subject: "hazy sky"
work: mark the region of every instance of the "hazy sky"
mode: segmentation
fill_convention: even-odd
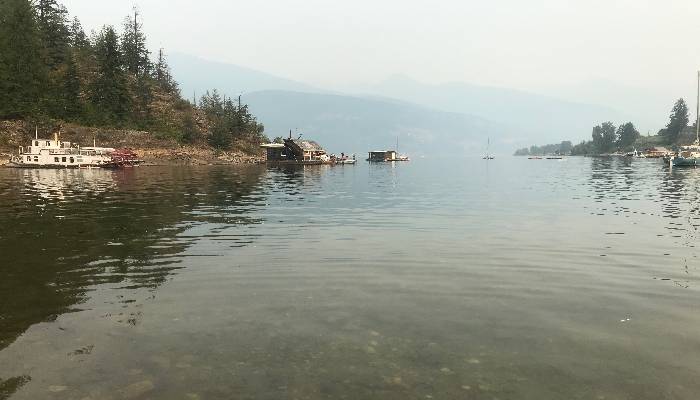
[[[238,1],[216,0],[152,0],[128,1],[64,0],[70,12],[79,17],[88,31],[107,23],[120,25],[135,3],[139,7],[152,48],[163,47],[169,52],[181,52],[249,67],[316,85],[334,88],[379,81],[393,74],[402,74],[430,83],[458,81],[516,88],[545,92],[557,87],[585,86],[589,80],[604,80],[635,87],[660,89],[675,96],[690,96],[694,107],[695,75],[700,63],[700,1],[684,0],[651,1],[647,0],[448,0],[363,0],[341,1],[317,0],[256,0]]]

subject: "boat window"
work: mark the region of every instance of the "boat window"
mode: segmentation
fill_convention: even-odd
[[[37,162],[38,162],[38,156],[34,156],[34,161]]]
[[[31,156],[27,156],[27,161],[31,161]]]
[[[62,162],[66,162],[66,157],[62,157]]]
[[[54,157],[54,162],[59,162],[59,157]]]
[[[46,141],[46,145],[49,146],[50,146],[51,142],[50,144],[50,141]]]
[[[70,163],[74,163],[74,158],[72,157],[70,157]]]
[[[35,146],[39,146],[39,142],[37,141],[35,141]]]

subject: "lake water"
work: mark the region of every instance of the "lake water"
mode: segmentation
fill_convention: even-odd
[[[656,160],[570,158],[562,161],[505,157],[488,162],[478,159],[417,159],[407,163],[335,167],[269,168],[265,166],[147,167],[124,171],[0,170],[0,399],[621,399],[697,399],[700,394],[700,277],[698,253],[700,218],[700,170],[669,170]]]

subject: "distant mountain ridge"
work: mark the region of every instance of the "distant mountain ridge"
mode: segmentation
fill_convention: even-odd
[[[264,90],[284,90],[308,92],[314,92],[321,91],[312,86],[301,82],[278,77],[274,75],[237,65],[207,60],[202,58],[179,53],[174,53],[168,56],[169,64],[175,76],[181,77],[180,86],[185,98],[191,98],[195,92],[199,97],[206,91],[215,88],[230,96],[237,96],[238,94]]]
[[[467,113],[500,123],[508,128],[510,133],[507,139],[514,142],[537,140],[555,142],[563,137],[588,138],[592,127],[606,120],[618,120],[626,118],[621,113],[610,107],[575,102],[519,90],[486,86],[457,82],[432,85],[419,82],[401,75],[396,75],[376,85],[367,88],[369,93],[411,101],[423,105],[450,112]]]
[[[291,129],[294,135],[301,133],[306,137],[315,139],[330,151],[360,153],[371,150],[394,148],[398,138],[401,150],[415,155],[436,154],[479,154],[486,147],[487,136],[496,137],[500,129],[496,124],[480,118],[454,113],[438,111],[417,105],[379,99],[332,94],[283,91],[261,91],[248,94],[245,99],[252,112],[265,124],[267,133],[270,137],[287,135]],[[506,152],[510,147],[501,147]]]
[[[280,136],[291,130],[298,129],[320,141],[325,147],[356,151],[387,147],[395,143],[396,135],[405,144],[404,149],[426,153],[445,150],[446,144],[451,153],[483,154],[487,138],[491,139],[492,151],[511,154],[514,149],[537,143],[558,142],[564,138],[576,140],[589,138],[592,127],[606,120],[618,120],[625,117],[612,108],[573,102],[517,90],[457,83],[434,85],[424,84],[406,77],[395,76],[377,85],[351,88],[352,94],[335,92],[240,66],[212,61],[176,53],[170,57],[170,64],[174,74],[180,82],[184,96],[200,95],[214,87],[231,97],[242,94],[243,101],[266,127],[266,134],[270,137]]]

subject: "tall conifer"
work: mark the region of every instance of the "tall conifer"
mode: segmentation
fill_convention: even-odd
[[[34,116],[40,109],[40,104],[46,79],[46,69],[41,56],[42,50],[40,35],[36,19],[35,11],[28,0],[1,0],[0,5],[0,117],[11,118]]]

